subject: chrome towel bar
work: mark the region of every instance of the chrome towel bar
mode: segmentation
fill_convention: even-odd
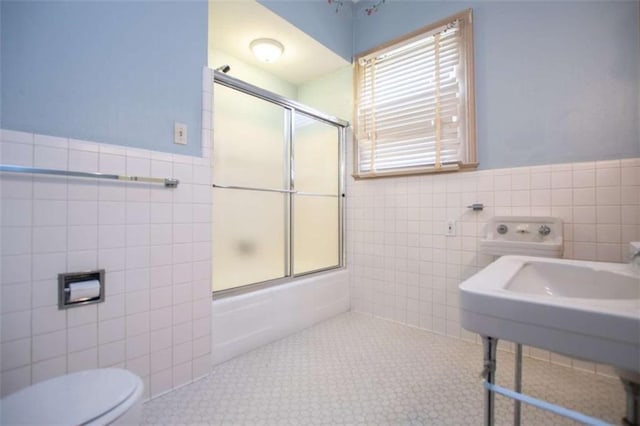
[[[152,183],[162,183],[165,187],[174,188],[178,186],[180,180],[171,178],[158,178],[120,175],[91,172],[82,172],[52,169],[35,168],[15,165],[0,164],[0,172],[21,173],[41,174],[87,178],[94,178],[114,180],[135,182]]]

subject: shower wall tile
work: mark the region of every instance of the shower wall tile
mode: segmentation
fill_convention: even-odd
[[[468,340],[478,340],[476,336],[462,329],[459,322],[458,285],[495,259],[479,252],[478,245],[488,219],[495,215],[548,215],[561,217],[564,222],[565,245],[564,258],[618,262],[627,261],[627,242],[640,239],[640,158],[608,161],[550,165],[446,174],[348,181],[347,224],[347,253],[352,309],[432,331]],[[572,360],[532,348],[526,348],[527,355],[559,364],[570,364],[579,369],[606,374],[609,369]],[[444,236],[448,219],[456,221],[456,237]],[[483,212],[473,212],[465,207],[474,202],[485,203]]]
[[[178,178],[181,183],[175,190],[158,185],[60,177],[3,174],[0,178],[2,205],[1,217],[2,233],[1,329],[0,393],[4,395],[41,380],[89,368],[118,366],[129,369],[142,377],[146,386],[146,397],[153,397],[207,374],[211,364],[210,337],[211,305],[210,280],[210,220],[211,205],[209,160],[75,140],[3,130],[0,136],[0,155],[4,163],[83,171]],[[105,303],[64,310],[57,309],[57,273],[105,268]]]

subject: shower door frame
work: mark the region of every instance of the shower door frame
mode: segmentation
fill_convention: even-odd
[[[300,277],[344,268],[346,260],[345,239],[345,205],[346,139],[349,122],[327,114],[305,105],[230,76],[222,72],[213,70],[213,85],[218,84],[282,107],[286,111],[285,118],[288,127],[285,131],[284,150],[288,152],[288,166],[289,190],[278,190],[273,192],[288,193],[288,212],[283,219],[288,222],[285,227],[285,237],[288,243],[285,247],[285,277],[248,284],[232,288],[212,292],[212,298],[216,299],[255,291],[261,289],[291,282]],[[294,218],[295,172],[294,156],[295,120],[296,111],[320,121],[335,126],[338,132],[338,261],[337,265],[296,274],[294,272],[294,231],[293,226]],[[299,192],[304,196],[313,196],[314,194],[306,192]],[[239,187],[227,186],[228,189],[250,189]],[[213,187],[223,188],[226,186],[218,185],[214,182]],[[253,188],[250,190],[263,191],[266,189]],[[315,196],[328,196],[318,194]]]

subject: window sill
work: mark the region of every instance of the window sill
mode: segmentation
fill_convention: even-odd
[[[374,179],[378,178],[397,177],[417,175],[436,174],[451,173],[473,171],[477,169],[479,163],[466,163],[464,164],[459,164],[443,166],[439,168],[432,167],[430,168],[424,168],[413,170],[401,170],[386,172],[366,174],[352,174],[351,176],[356,180]]]

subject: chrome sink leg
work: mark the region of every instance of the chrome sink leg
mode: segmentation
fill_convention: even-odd
[[[496,360],[496,352],[498,340],[499,339],[487,336],[482,336],[483,346],[483,370],[482,375],[487,382],[491,384],[495,384]],[[485,388],[484,401],[485,406],[484,410],[485,426],[493,426],[495,422],[495,409],[494,405],[495,401],[495,396],[493,392]]]
[[[517,393],[522,393],[522,344],[516,343],[515,360],[514,389]],[[518,400],[514,400],[514,426],[521,426],[521,402]]]
[[[626,394],[626,416],[622,420],[624,425],[629,426],[640,426],[640,384],[631,381],[623,378],[621,378]]]

